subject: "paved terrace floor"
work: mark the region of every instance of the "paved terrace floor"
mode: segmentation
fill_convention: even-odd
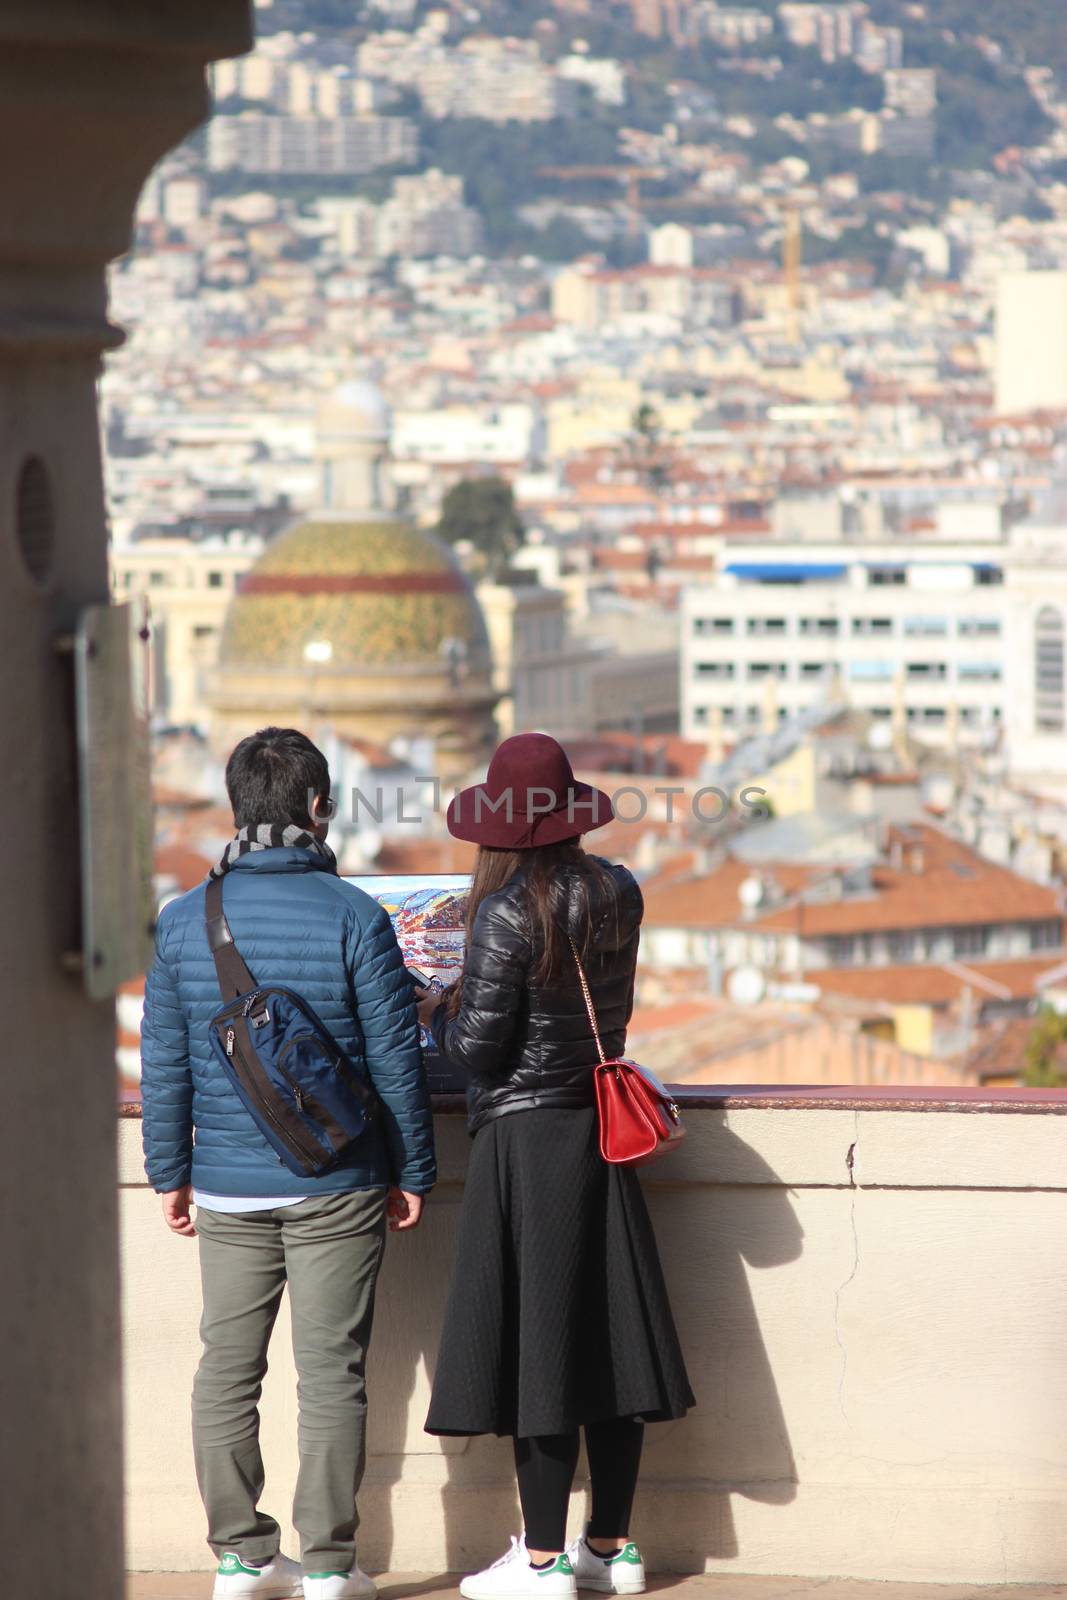
[[[821,1600],[1017,1600],[1043,1600],[1067,1596],[1067,1583],[1022,1585],[933,1584],[822,1578],[727,1575],[671,1576],[649,1579],[648,1592],[669,1595],[671,1600],[807,1600],[811,1596]],[[127,1600],[210,1600],[213,1577],[211,1573],[174,1574],[134,1573],[128,1577]],[[460,1600],[455,1575],[399,1574],[377,1575],[380,1600],[418,1600],[432,1596],[436,1600]]]

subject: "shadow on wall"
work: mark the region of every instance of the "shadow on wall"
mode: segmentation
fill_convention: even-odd
[[[647,1172],[643,1178],[697,1405],[684,1420],[649,1427],[633,1528],[654,1571],[703,1571],[709,1560],[729,1560],[740,1553],[731,1504],[732,1494],[773,1505],[796,1498],[796,1465],[777,1388],[756,1316],[746,1269],[762,1270],[794,1261],[802,1251],[802,1231],[782,1182],[768,1164],[727,1127],[724,1113],[701,1113],[698,1160],[682,1171],[684,1152]],[[404,1545],[410,1547],[411,1525],[403,1500],[430,1483],[439,1485],[448,1570],[471,1570],[496,1557],[521,1525],[509,1441],[485,1437],[432,1439],[422,1431],[443,1303],[441,1269],[452,1253],[462,1193],[459,1183],[446,1181],[436,1189],[422,1228],[410,1238],[391,1239],[382,1272],[369,1375],[369,1464],[361,1499],[360,1556],[372,1572],[393,1566],[394,1524],[404,1523]],[[577,1532],[588,1510],[581,1492],[572,1507],[571,1533]],[[699,1173],[730,1175],[725,1183],[702,1182]]]
[[[733,1494],[772,1505],[786,1505],[796,1497],[796,1464],[777,1387],[757,1317],[746,1269],[764,1270],[797,1260],[802,1250],[802,1230],[782,1181],[766,1161],[727,1127],[725,1113],[701,1113],[698,1172],[688,1171],[684,1185],[671,1184],[669,1160],[651,1171],[646,1186],[697,1406],[683,1421],[649,1429],[636,1522],[653,1570],[703,1571],[708,1560],[729,1560],[741,1554],[732,1509]],[[658,1547],[656,1528],[669,1528],[669,1552]],[[719,1183],[702,1182],[699,1174],[720,1176]]]
[[[435,1438],[424,1432],[448,1274],[455,1247],[462,1193],[461,1184],[445,1179],[436,1186],[419,1229],[410,1236],[391,1236],[379,1280],[374,1329],[368,1365],[368,1467],[360,1497],[360,1561],[372,1571],[392,1570],[396,1528],[403,1524],[403,1544],[410,1549],[413,1530],[404,1502],[410,1493],[422,1501],[426,1484],[438,1486],[448,1572],[470,1570],[499,1555],[521,1523],[509,1441],[493,1437]],[[435,1533],[428,1529],[427,1542],[438,1543]]]

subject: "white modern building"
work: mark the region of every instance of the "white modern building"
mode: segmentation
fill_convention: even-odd
[[[698,15],[697,28],[708,38],[725,49],[738,51],[768,38],[774,32],[774,17],[751,6],[713,4],[703,8]]]
[[[925,743],[1000,746],[1012,775],[1044,780],[1058,787],[1067,781],[1067,721],[1065,715],[1065,626],[1067,622],[1067,492],[1061,492],[1038,518],[991,534],[985,527],[965,540],[946,516],[941,539],[903,540],[723,539],[715,582],[688,587],[683,596],[682,661],[682,728],[688,738],[734,737],[765,728],[832,695]]]
[[[611,58],[596,58],[580,52],[564,56],[557,64],[557,72],[561,78],[587,85],[592,91],[598,101],[604,104],[622,106],[627,102],[626,69],[622,62]]]
[[[851,56],[855,50],[868,7],[859,0],[821,0],[817,3],[808,3],[804,0],[789,0],[777,7],[779,23],[792,44],[801,48],[818,48],[824,61],[831,62],[842,56]]]
[[[696,256],[694,231],[679,223],[669,222],[651,230],[648,242],[648,259],[652,265],[689,269],[695,265]]]
[[[418,175],[400,176],[394,180],[391,197],[378,208],[376,227],[376,252],[381,257],[392,255],[411,257],[445,255],[463,258],[477,253],[484,246],[484,230],[480,212],[464,204],[464,185],[461,177],[431,169]]]
[[[171,227],[182,229],[196,222],[205,214],[208,204],[208,187],[203,178],[196,174],[183,174],[168,179],[162,186],[162,202],[161,209],[163,220]]]
[[[884,73],[885,106],[910,118],[921,118],[932,116],[937,106],[937,74],[934,68],[894,68]]]
[[[484,227],[480,213],[463,202],[463,179],[431,169],[420,174],[396,177],[389,200],[379,205],[358,197],[322,197],[317,203],[318,216],[335,232],[338,252],[346,258],[382,259],[393,255],[409,258],[444,256],[465,259],[484,248]]]
[[[413,163],[418,155],[417,127],[409,118],[370,115],[356,116],[278,116],[246,111],[236,115],[217,115],[209,123],[206,136],[207,164],[212,171],[238,170],[253,173],[310,174],[364,173],[386,165]]]
[[[534,40],[478,35],[464,40],[454,48],[444,43],[432,18],[413,32],[390,30],[371,34],[357,49],[358,75],[417,89],[426,115],[437,118],[455,115],[498,122],[517,121],[536,122],[571,113],[575,104],[575,84],[544,61]]]
[[[540,409],[524,402],[513,402],[494,406],[443,406],[430,410],[399,409],[394,417],[393,452],[398,461],[419,461],[443,464],[459,464],[470,462],[525,465],[537,459],[544,450],[544,423]]]
[[[995,352],[995,405],[999,415],[1015,415],[1039,409],[1067,410],[1067,271],[1010,271],[997,278]]]

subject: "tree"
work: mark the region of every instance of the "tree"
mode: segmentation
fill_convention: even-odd
[[[1046,1007],[1041,1012],[1027,1040],[1024,1053],[1023,1084],[1032,1087],[1067,1087],[1067,1016]]]
[[[500,573],[522,543],[524,528],[517,511],[511,485],[499,476],[461,480],[450,488],[444,498],[436,531],[439,537],[452,544],[468,540],[481,555],[486,569],[493,577]]]
[[[642,401],[634,412],[631,424],[631,433],[625,441],[625,453],[628,463],[637,470],[641,480],[657,493],[662,492],[670,478],[669,466],[662,436],[662,420],[652,404]]]

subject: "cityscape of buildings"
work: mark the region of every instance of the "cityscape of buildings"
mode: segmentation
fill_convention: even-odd
[[[154,630],[159,893],[196,883],[227,837],[220,762],[237,735],[269,720],[298,723],[327,747],[342,793],[381,787],[406,797],[418,823],[341,812],[335,830],[344,870],[436,872],[470,865],[427,800],[425,773],[456,781],[481,772],[496,736],[538,727],[565,739],[579,769],[618,795],[619,819],[595,845],[639,874],[648,908],[632,1043],[667,1076],[689,1081],[1016,1083],[1062,1064],[1033,1045],[1041,1011],[1067,1009],[1064,909],[1067,781],[1067,67],[1029,59],[1021,42],[987,35],[949,0],[718,5],[711,0],[562,0],[546,5],[258,2],[256,52],[214,67],[215,116],[156,170],[142,198],[134,247],[111,277],[116,318],[132,331],[101,380],[116,597],[148,596]],[[131,1075],[138,990],[123,997],[120,1061]]]

